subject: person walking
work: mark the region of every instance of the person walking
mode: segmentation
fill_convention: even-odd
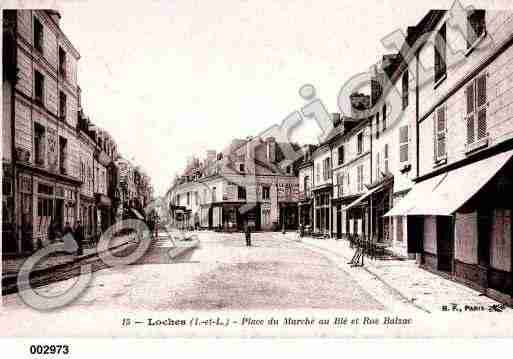
[[[78,248],[77,252],[77,256],[79,256],[83,254],[83,248],[84,234],[84,230],[81,224],[81,220],[77,220],[73,233],[75,241],[76,241]]]
[[[249,225],[247,225],[246,228],[245,234],[246,246],[251,246],[251,229]]]

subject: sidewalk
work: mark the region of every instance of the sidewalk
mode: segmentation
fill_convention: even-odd
[[[92,257],[97,254],[97,249],[95,245],[91,247],[84,247],[82,255],[78,256],[74,254],[61,253],[56,255],[52,255],[46,258],[35,266],[34,271],[47,270],[53,267],[60,266],[73,263],[86,258]],[[17,258],[2,259],[2,279],[17,275],[21,267],[28,257],[21,257]],[[111,242],[110,249],[115,249],[130,243],[134,243],[133,235],[124,235],[126,236],[115,237]]]
[[[442,312],[442,306],[447,306],[450,310],[453,303],[463,309],[465,305],[472,306],[484,306],[487,310],[490,305],[501,304],[468,287],[442,277],[418,267],[415,260],[390,258],[373,260],[365,256],[364,267],[355,267],[348,270],[355,271],[367,271],[385,284],[391,290],[419,308],[431,313]],[[341,257],[344,263],[350,262],[355,250],[349,247],[349,242],[343,240],[325,239],[315,239],[305,236],[300,243],[313,249],[317,248],[324,251],[328,251]],[[288,236],[292,240],[296,239]]]

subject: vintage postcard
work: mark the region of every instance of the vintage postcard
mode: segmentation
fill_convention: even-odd
[[[2,305],[0,309],[0,337],[122,337],[126,338],[219,337],[441,338],[513,337],[513,7],[510,1],[444,0],[418,2],[410,1],[346,0],[315,2],[304,0],[262,1],[61,1],[7,1],[2,3]],[[27,355],[67,355],[72,348],[66,344],[29,344]]]

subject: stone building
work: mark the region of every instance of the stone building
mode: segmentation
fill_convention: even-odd
[[[3,252],[29,251],[48,242],[51,222],[62,224],[75,218],[80,205],[80,184],[78,150],[81,145],[76,133],[78,101],[77,66],[80,55],[59,27],[60,14],[50,10],[4,10],[4,35],[3,58],[4,62],[3,95],[3,192]]]
[[[3,253],[26,253],[45,245],[58,237],[66,223],[73,226],[79,218],[84,225],[87,239],[95,239],[113,220],[105,209],[112,203],[115,192],[108,192],[109,168],[115,172],[111,162],[117,155],[116,143],[105,131],[93,125],[85,115],[81,105],[81,91],[77,81],[77,68],[80,55],[59,26],[60,14],[54,10],[3,10],[3,41],[2,155],[2,178],[3,182],[2,207],[2,243]]]
[[[202,162],[191,158],[183,175],[178,177],[170,190],[171,209],[177,220],[176,226],[183,222],[189,227],[199,227],[230,231],[244,229],[248,224],[256,230],[267,230],[283,228],[297,229],[297,204],[299,188],[293,165],[287,166],[283,169],[278,165],[283,156],[278,143],[271,137],[265,139],[257,138],[235,139],[223,152],[208,151],[206,159]]]
[[[421,253],[422,264],[425,268],[451,276],[500,300],[511,304],[513,292],[512,257],[512,235],[513,149],[513,88],[510,80],[513,76],[513,13],[509,11],[462,10],[463,21],[454,26],[454,11],[444,13],[436,23],[425,45],[418,50],[416,57],[426,70],[417,73],[415,87],[419,105],[417,113],[415,130],[419,134],[416,146],[417,163],[414,183],[410,192],[386,215],[393,216],[408,215],[408,225],[413,224],[415,237],[414,250]]]

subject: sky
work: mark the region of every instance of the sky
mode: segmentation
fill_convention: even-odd
[[[299,87],[311,83],[329,112],[337,112],[337,97],[341,87],[350,77],[367,70],[387,52],[379,40],[392,31],[416,24],[431,8],[449,9],[453,0],[412,1],[346,0],[327,1],[283,0],[244,1],[240,0],[199,1],[193,0],[157,1],[94,1],[78,0],[46,2],[61,11],[61,28],[81,54],[78,77],[82,92],[83,107],[93,122],[113,135],[123,156],[142,166],[151,177],[156,194],[163,194],[169,187],[174,175],[185,167],[187,157],[193,155],[203,158],[207,149],[222,150],[232,139],[255,135],[302,107],[306,103],[298,94]],[[474,6],[481,4],[494,8],[504,7],[505,1],[471,1]],[[12,1],[16,5],[28,1]]]

